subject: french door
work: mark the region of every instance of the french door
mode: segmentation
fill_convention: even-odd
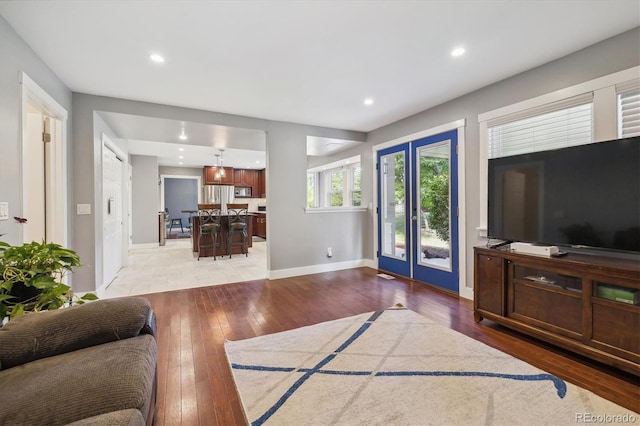
[[[378,184],[378,225],[379,269],[440,287],[458,293],[458,198],[457,129],[379,151],[377,156]]]

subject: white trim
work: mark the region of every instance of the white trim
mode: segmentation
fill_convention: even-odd
[[[24,72],[21,72],[19,81],[22,86],[28,90],[28,100],[40,108],[44,110],[47,114],[54,115],[61,120],[68,120],[68,113],[64,107],[63,107],[52,97]],[[25,94],[23,90],[23,95]]]
[[[321,165],[311,168],[307,169],[307,172],[318,172],[340,167],[344,166],[345,167],[351,166],[355,163],[360,164],[361,162],[361,155],[354,156]]]
[[[458,166],[458,249],[459,255],[458,259],[459,291],[459,296],[466,299],[473,300],[473,281],[467,282],[467,261],[466,230],[465,226],[466,222],[466,158],[465,154],[466,148],[465,127],[458,127],[458,160],[457,158]]]
[[[267,271],[267,279],[272,280],[312,274],[330,272],[361,267],[368,267],[373,269],[377,269],[377,262],[374,262],[369,259],[362,259],[335,263],[330,263],[293,268]]]
[[[124,151],[116,144],[104,133],[102,133],[101,136],[102,143],[113,152],[115,153],[117,158],[121,160],[123,163],[128,164],[128,154]]]
[[[27,170],[26,153],[27,117],[29,104],[35,105],[43,113],[60,122],[60,129],[56,128],[56,142],[48,165],[47,180],[56,183],[47,187],[51,194],[50,217],[47,221],[48,224],[53,224],[52,229],[47,229],[49,240],[68,247],[68,210],[67,202],[68,198],[67,177],[67,124],[68,114],[67,110],[30,78],[25,72],[19,74],[19,82],[21,86],[21,133],[20,137],[21,147],[21,168],[20,189],[22,197],[22,216],[28,217],[26,176],[24,171]],[[21,227],[19,240],[24,241],[25,236]]]
[[[202,203],[203,193],[202,176],[192,175],[177,175],[161,174],[160,177],[161,186],[160,189],[160,211],[164,211],[165,206],[164,193],[165,178],[180,179],[186,179],[197,180],[197,188],[198,204]]]
[[[374,212],[379,211],[378,200],[378,187],[377,182],[378,176],[376,168],[377,152],[387,148],[457,129],[458,133],[458,205],[459,209],[458,220],[458,250],[459,262],[458,291],[459,296],[468,299],[473,299],[473,283],[469,286],[467,285],[466,268],[467,249],[466,244],[466,181],[465,133],[466,119],[460,119],[448,123],[378,144],[372,147],[373,154],[372,158],[373,190],[373,207],[371,211],[374,216],[372,221],[374,225],[373,234],[373,268],[378,269],[378,215]],[[410,197],[413,197],[413,189],[409,188]],[[413,268],[410,274],[413,278]],[[409,156],[413,155],[409,150]],[[412,267],[413,262],[409,259]]]
[[[479,212],[479,225],[478,229],[480,237],[486,237],[488,228],[488,146],[488,125],[486,121],[479,122],[479,152],[478,156],[479,160],[479,197],[480,201]]]
[[[308,207],[305,208],[305,213],[311,214],[320,213],[330,213],[361,212],[366,211],[368,207],[357,206],[359,207],[312,207],[314,208]]]
[[[421,131],[392,140],[375,145],[371,148],[374,153],[374,169],[375,167],[375,153],[378,151],[405,143],[414,141],[423,138],[453,130],[458,128],[465,127],[466,123],[466,119],[460,119],[455,121],[428,129]]]
[[[619,83],[637,78],[640,71],[640,65],[632,68],[608,75],[536,97],[483,113],[478,115],[478,122],[484,122],[493,120],[525,110],[536,108],[545,105],[590,92],[609,86],[614,86]]]

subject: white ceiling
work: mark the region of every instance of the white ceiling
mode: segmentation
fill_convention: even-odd
[[[640,25],[640,2],[636,0],[566,0],[544,1],[523,0],[339,1],[134,1],[20,1],[0,0],[0,13],[72,91],[255,117],[367,132],[563,56]],[[155,51],[167,58],[164,64],[151,63],[148,56]],[[464,46],[467,54],[454,58],[449,53],[455,47]],[[362,104],[367,96],[375,100],[372,106]],[[135,120],[130,120],[130,129],[140,129]],[[130,139],[153,141],[136,135]],[[232,147],[235,143],[228,138],[225,143]]]

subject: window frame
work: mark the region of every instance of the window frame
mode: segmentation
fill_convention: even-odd
[[[618,138],[618,115],[616,86],[630,84],[629,82],[639,81],[640,65],[631,68],[559,90],[490,111],[478,115],[479,131],[479,183],[480,220],[477,229],[479,238],[483,239],[487,237],[488,210],[488,183],[487,179],[488,167],[488,129],[490,125],[501,122],[507,122],[522,117],[531,115],[534,110],[542,111],[550,105],[557,105],[562,102],[570,101],[572,98],[587,95],[591,92],[593,96],[593,142],[599,142]]]
[[[366,210],[363,206],[353,206],[353,192],[356,191],[362,194],[361,179],[359,189],[354,188],[354,174],[356,169],[360,169],[360,176],[362,176],[362,166],[360,161],[361,157],[358,155],[349,158],[307,170],[307,199],[305,209],[306,213],[334,212],[339,211],[361,211]],[[342,190],[338,192],[342,193],[342,206],[331,206],[331,194],[337,191],[332,191],[331,184],[331,176],[338,170],[342,172]],[[308,199],[310,192],[309,184],[311,179],[310,175],[313,175],[313,187],[314,206],[309,206]]]
[[[628,82],[622,84],[616,85],[616,105],[618,138],[622,138],[640,136],[640,124],[633,126],[636,131],[625,134],[623,134],[627,127],[625,124],[625,118],[628,119],[632,118],[634,123],[640,123],[640,79],[634,81]],[[633,102],[634,106],[631,108],[625,107],[624,103],[627,101],[627,97],[632,97],[636,98]],[[634,110],[629,114],[625,114],[631,110]]]

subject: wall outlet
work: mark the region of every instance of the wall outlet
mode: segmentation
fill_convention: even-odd
[[[330,246],[328,249],[327,247],[327,257],[330,258],[332,257],[332,250]]]

